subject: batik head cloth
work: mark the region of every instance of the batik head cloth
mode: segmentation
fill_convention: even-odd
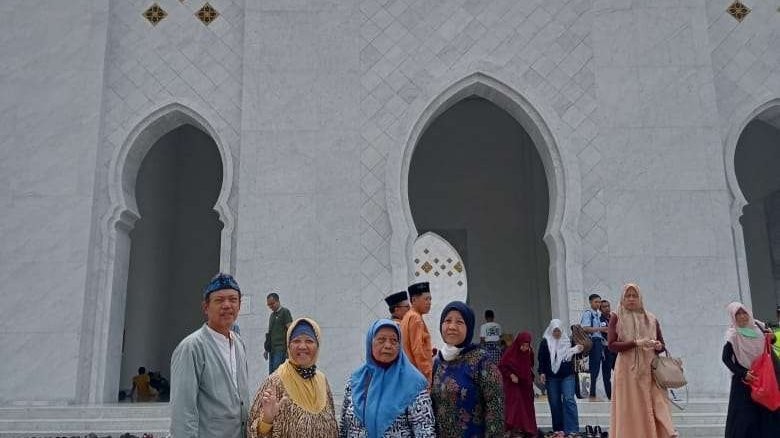
[[[208,297],[210,293],[220,290],[227,289],[231,289],[237,291],[241,296],[241,291],[239,286],[237,282],[231,275],[223,273],[219,273],[214,276],[204,290],[203,295],[204,300]]]

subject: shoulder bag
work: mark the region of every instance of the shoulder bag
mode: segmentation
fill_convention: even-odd
[[[666,356],[656,355],[651,362],[651,367],[654,380],[657,386],[663,389],[676,389],[687,385],[687,381],[684,375],[682,359],[669,356],[667,349]]]

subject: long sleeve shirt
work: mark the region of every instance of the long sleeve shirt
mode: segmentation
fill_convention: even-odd
[[[246,434],[246,423],[248,416],[249,391],[248,386],[248,370],[245,348],[240,336],[235,335],[234,344],[237,384],[233,384],[229,367],[225,362],[216,342],[205,325],[181,341],[172,355],[171,374],[171,438],[244,438]]]
[[[574,374],[573,364],[571,360],[562,362],[557,372],[555,374],[552,370],[552,356],[546,339],[543,338],[539,345],[538,358],[538,373],[544,375],[548,378],[564,378]]]
[[[433,353],[431,337],[426,325],[421,315],[413,309],[406,313],[401,323],[401,330],[403,347],[406,354],[412,363],[426,378],[430,384],[432,380],[433,360]]]

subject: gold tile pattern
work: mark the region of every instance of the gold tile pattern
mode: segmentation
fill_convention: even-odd
[[[461,262],[459,261],[452,267],[459,273],[460,273],[463,271],[463,267]]]
[[[736,0],[727,8],[727,12],[739,22],[742,22],[747,15],[751,12],[751,8],[746,5],[738,0]]]
[[[433,267],[427,260],[421,267],[421,268],[425,273],[429,273],[433,268]]]
[[[154,26],[155,26],[167,16],[167,12],[162,9],[157,3],[153,3],[142,15]]]
[[[208,25],[211,23],[221,14],[215,9],[207,2],[197,11],[195,15],[206,25]]]

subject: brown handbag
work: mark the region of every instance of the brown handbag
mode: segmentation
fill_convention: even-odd
[[[580,354],[583,357],[588,356],[590,351],[592,348],[592,340],[590,336],[584,329],[580,324],[576,324],[571,326],[571,330],[572,334],[571,338],[572,342],[576,345],[580,345],[584,348]]]
[[[666,356],[657,355],[652,361],[651,365],[653,377],[656,385],[663,389],[676,389],[687,385],[687,381],[685,377],[682,363],[682,359],[678,358],[670,357],[667,352]]]

